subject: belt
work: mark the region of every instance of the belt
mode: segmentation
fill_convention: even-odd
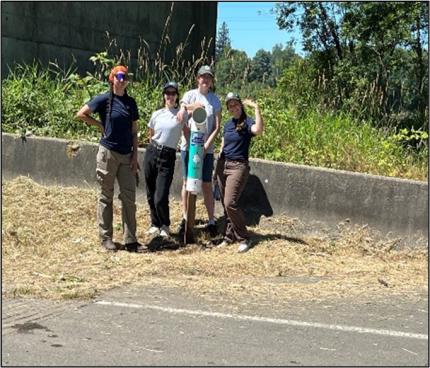
[[[249,160],[245,159],[225,159],[226,162],[236,162],[248,164],[249,162]]]
[[[153,146],[156,150],[160,151],[171,152],[175,152],[176,154],[176,149],[169,147],[165,145],[161,145],[155,141],[153,140],[151,140],[151,146]]]

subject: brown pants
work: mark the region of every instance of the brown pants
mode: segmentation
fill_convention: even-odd
[[[220,191],[221,199],[225,211],[227,216],[227,222],[225,235],[225,239],[231,242],[237,241],[240,242],[249,239],[249,234],[246,228],[244,215],[238,204],[241,195],[244,189],[248,179],[250,170],[248,162],[231,161],[227,160],[219,159],[217,163],[216,172],[217,179]]]
[[[108,149],[100,145],[97,156],[97,169],[96,167],[97,180],[102,188],[98,202],[97,215],[100,238],[103,240],[108,239],[112,239],[113,233],[113,208],[114,186],[115,179],[117,179],[119,186],[119,198],[121,202],[123,233],[124,243],[127,244],[136,242],[136,207],[135,203],[136,193],[136,180],[131,170],[130,162],[131,154],[121,154]]]

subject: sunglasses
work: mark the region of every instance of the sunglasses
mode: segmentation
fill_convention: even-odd
[[[168,96],[172,96],[177,95],[177,92],[175,91],[165,91],[164,94]]]
[[[118,81],[127,81],[128,79],[128,75],[124,73],[119,72],[119,74],[118,72],[115,76]]]

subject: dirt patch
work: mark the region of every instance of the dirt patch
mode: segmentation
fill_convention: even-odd
[[[259,226],[249,228],[254,235],[254,246],[248,253],[238,254],[236,244],[225,248],[213,248],[210,240],[204,232],[197,231],[198,244],[180,248],[174,238],[164,250],[141,254],[124,251],[109,253],[100,247],[96,223],[97,190],[73,187],[41,186],[25,176],[3,183],[2,270],[3,295],[7,297],[24,296],[53,299],[88,298],[98,295],[101,291],[128,284],[142,284],[160,287],[180,287],[210,299],[220,296],[265,300],[319,300],[328,298],[363,297],[369,298],[381,296],[406,294],[410,297],[421,295],[428,290],[428,252],[424,247],[396,249],[396,240],[387,241],[375,240],[366,228],[354,228],[339,226],[336,236],[312,235],[301,234],[296,219],[281,216],[261,219]],[[146,204],[138,203],[138,240],[145,245],[155,241],[145,233],[151,222]],[[180,204],[171,199],[172,230],[177,228],[181,218]],[[114,224],[115,240],[121,242],[121,221],[119,204],[115,203]],[[197,202],[197,218],[206,219],[206,214],[202,201]]]
[[[41,329],[47,331],[51,331],[46,327],[44,326],[34,322],[26,322],[22,324],[16,324],[12,326],[12,328],[16,329],[18,333],[29,333],[36,329]]]

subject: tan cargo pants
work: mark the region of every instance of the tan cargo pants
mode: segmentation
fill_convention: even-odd
[[[135,203],[136,195],[136,179],[132,172],[130,163],[131,153],[123,155],[108,149],[99,144],[99,149],[97,155],[97,169],[96,167],[97,180],[101,187],[101,191],[98,202],[97,215],[99,233],[101,240],[112,239],[113,233],[113,208],[114,186],[115,179],[117,179],[119,186],[119,195],[118,197],[121,202],[121,207],[123,234],[124,243],[127,244],[136,242],[136,207]]]

